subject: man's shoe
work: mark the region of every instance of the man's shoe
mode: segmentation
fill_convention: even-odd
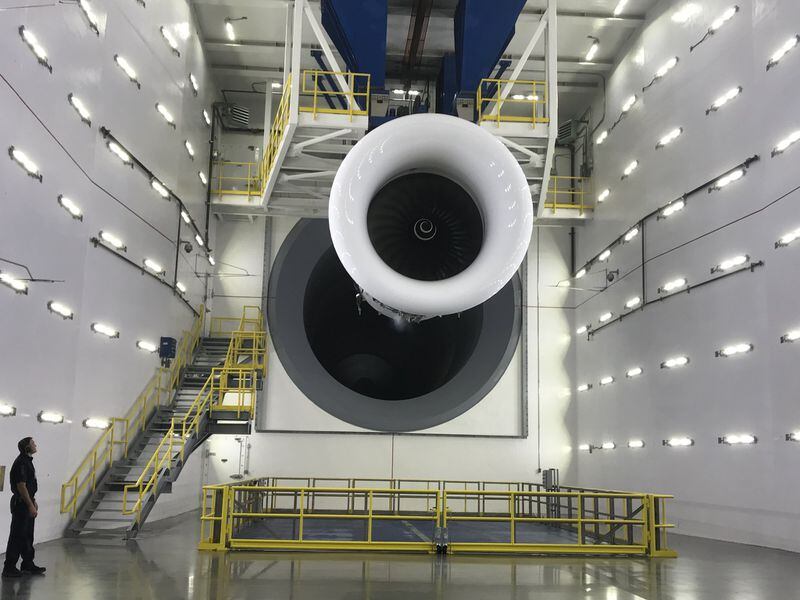
[[[4,568],[2,572],[2,578],[18,578],[22,576],[22,571],[21,571],[15,567],[11,568]]]
[[[34,575],[40,575],[45,574],[46,568],[38,566],[34,564],[29,565],[22,565],[22,572],[27,573]]]

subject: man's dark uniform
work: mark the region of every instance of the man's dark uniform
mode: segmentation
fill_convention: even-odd
[[[5,569],[13,569],[21,555],[22,561],[22,567],[33,565],[34,559],[34,526],[35,518],[30,515],[29,508],[19,494],[17,483],[25,483],[32,501],[35,497],[38,487],[33,460],[30,455],[23,453],[16,458],[10,470],[10,481],[12,493],[10,504],[12,517],[9,537],[5,560]]]

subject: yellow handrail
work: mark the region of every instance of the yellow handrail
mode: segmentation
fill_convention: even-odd
[[[271,126],[269,138],[260,167],[260,179],[262,183],[262,196],[265,190],[266,183],[276,162],[281,143],[288,126],[290,115],[291,88],[292,84],[291,75],[289,75],[284,86],[283,93],[277,110]]]
[[[477,102],[478,124],[484,121],[495,122],[498,127],[501,122],[529,123],[533,125],[549,123],[548,108],[547,83],[543,81],[498,79],[486,78],[481,80],[477,93]],[[501,97],[500,92],[503,86],[512,84],[511,92],[505,98]]]
[[[587,196],[591,196],[591,178],[583,177],[563,176],[551,175],[549,179],[549,183],[544,206],[548,209],[555,213],[557,209],[577,209],[581,215],[588,209],[593,209],[594,205],[587,200]]]
[[[314,119],[320,114],[341,114],[348,115],[351,121],[353,116],[365,116],[369,114],[369,101],[371,81],[371,75],[367,73],[329,71],[314,69],[303,70],[303,76],[300,96],[311,99],[311,106],[300,106],[298,111],[312,113]],[[321,79],[339,78],[338,77],[346,78],[349,91],[342,91],[335,89],[322,89],[319,84]],[[319,106],[319,97],[337,97],[344,98],[348,108],[324,108]],[[363,99],[363,107],[359,104],[358,99]],[[357,87],[365,91],[354,91]]]
[[[260,196],[263,191],[263,183],[260,176],[260,162],[247,162],[219,161],[214,163],[215,169],[213,178],[216,182],[212,187],[218,195],[231,195]],[[224,173],[226,167],[234,171],[234,175]]]

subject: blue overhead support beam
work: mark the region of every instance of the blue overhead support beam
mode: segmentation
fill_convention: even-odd
[[[456,58],[454,54],[450,53],[445,53],[442,59],[436,87],[437,92],[435,112],[445,114],[455,114],[455,101],[459,91],[456,68]]]

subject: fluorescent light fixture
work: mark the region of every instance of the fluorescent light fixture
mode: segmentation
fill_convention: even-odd
[[[775,244],[775,248],[787,246],[799,238],[800,238],[800,228],[798,228],[782,236]]]
[[[667,440],[663,440],[662,443],[664,446],[673,447],[688,447],[694,445],[694,439],[687,437],[675,437]]]
[[[642,374],[643,373],[643,369],[642,368],[637,366],[638,367],[633,367],[629,369],[626,373],[626,377],[629,378],[633,378],[638,376]]]
[[[184,142],[184,146],[190,158],[194,159],[195,153],[193,146],[189,140],[185,140]]]
[[[800,442],[800,431],[796,431],[788,433],[787,433],[785,437],[786,441]],[[2,412],[0,412],[1,416]]]
[[[672,57],[666,62],[656,71],[655,75],[655,79],[659,79],[663,77],[677,65],[679,61],[678,57]]]
[[[794,35],[783,44],[770,58],[766,68],[767,71],[778,64],[783,57],[800,43],[800,35]]]
[[[592,388],[592,384],[588,383],[584,383],[579,385],[578,385],[576,389],[579,392],[584,392],[589,390]]]
[[[587,271],[586,268],[582,268],[577,272],[575,274],[575,279],[579,279],[586,275]]]
[[[70,104],[78,114],[82,121],[88,125],[91,126],[90,112],[81,99],[76,96],[72,93],[69,93],[67,97]]]
[[[111,152],[117,156],[123,163],[132,165],[132,161],[130,155],[116,142],[112,140],[107,143],[107,146]]]
[[[602,262],[606,261],[611,255],[611,251],[610,249],[606,249],[598,256],[598,260]]]
[[[757,437],[751,434],[728,434],[718,438],[718,443],[728,445],[751,445],[757,443]]]
[[[738,343],[736,344],[729,345],[715,352],[715,357],[728,357],[736,355],[741,354],[747,353],[752,351],[754,347],[751,343]]]
[[[139,89],[141,88],[141,85],[137,78],[137,74],[135,70],[125,57],[115,53],[114,58],[115,63],[119,66],[129,79],[132,82],[136,84]]]
[[[212,123],[211,118],[207,110],[203,108],[202,113],[205,122],[207,126],[211,126]]]
[[[64,304],[58,301],[52,300],[47,303],[47,307],[50,312],[56,314],[60,316],[66,320],[74,320],[74,314],[73,310]]]
[[[606,450],[612,450],[616,448],[616,444],[614,442],[608,441],[607,442],[603,442],[601,446],[601,449]]]
[[[602,145],[605,140],[607,139],[608,135],[608,130],[603,130],[597,137],[594,142],[598,145]]]
[[[716,181],[714,185],[709,188],[709,192],[721,189],[738,180],[742,178],[745,174],[745,170],[740,168],[733,171],[727,174]]]
[[[524,100],[525,98],[526,97],[522,94],[514,94],[512,97],[513,100]]]
[[[151,353],[155,353],[158,349],[158,346],[154,343],[150,341],[144,340],[140,340],[136,342],[136,347],[141,350]]]
[[[781,336],[780,341],[782,343],[791,343],[796,341],[800,339],[800,328],[795,330],[790,330],[785,334]]]
[[[17,293],[27,295],[28,291],[28,283],[6,272],[0,272],[0,282],[13,290]]]
[[[179,281],[177,282],[176,283],[176,287],[181,294],[185,294],[187,290],[186,286],[181,282]]]
[[[124,243],[119,237],[112,233],[106,231],[100,230],[99,235],[100,239],[108,245],[119,251],[125,252],[127,248]]]
[[[636,307],[640,305],[641,303],[641,299],[639,296],[635,296],[626,301],[625,305],[624,305],[626,309],[631,309]]]
[[[739,10],[738,4],[733,6],[728,7],[718,18],[714,20],[709,28],[711,32],[715,32],[718,30],[736,14]]]
[[[732,88],[716,99],[706,111],[707,115],[718,110],[735,98],[740,95],[743,89],[740,85],[736,87]]]
[[[91,330],[96,333],[100,334],[112,339],[119,338],[119,332],[111,326],[103,323],[96,322],[91,324]]]
[[[639,163],[638,160],[635,160],[630,163],[627,166],[624,170],[621,179],[624,179],[631,175],[638,167]]]
[[[25,152],[11,145],[8,150],[9,157],[26,171],[29,176],[42,182],[43,176],[40,171],[38,165],[32,160],[28,156]]]
[[[208,181],[206,176],[204,172],[200,171],[198,171],[198,177],[202,183],[203,185],[207,185]]]
[[[99,19],[94,11],[92,6],[88,0],[79,0],[78,4],[83,13],[87,20],[91,29],[99,36]]]
[[[190,224],[191,222],[191,217],[186,211],[182,210],[180,212],[181,217],[186,224]]]
[[[234,28],[230,20],[226,18],[224,26],[227,38],[231,41],[236,41],[236,33]]]
[[[145,258],[143,262],[146,269],[152,272],[157,275],[162,275],[166,272],[163,266],[157,262],[149,258]]]
[[[603,377],[599,380],[599,385],[604,386],[612,384],[615,380],[613,376],[608,375]]]
[[[169,198],[170,194],[169,190],[158,180],[155,178],[151,178],[151,186],[161,197],[166,199]]]
[[[591,63],[596,55],[599,49],[599,40],[596,38],[590,38],[594,40],[593,41],[585,56],[585,62]]]
[[[677,357],[672,357],[661,363],[661,368],[670,368],[668,369],[683,367],[689,363],[689,358],[685,356],[675,356]]]
[[[796,130],[789,135],[778,143],[773,149],[771,154],[773,157],[780,154],[784,152],[791,146],[800,140],[800,130]]]
[[[606,312],[602,314],[601,314],[599,318],[599,322],[601,323],[605,323],[613,318],[613,313],[611,312]]]
[[[597,202],[600,203],[604,202],[610,195],[610,189],[606,188],[599,194],[597,198]]]
[[[592,449],[591,448],[590,444],[583,443],[578,445],[578,450],[583,451],[589,451]]]
[[[589,326],[587,325],[582,325],[584,326],[580,326],[576,331],[576,335],[581,335],[587,332],[589,328]]]
[[[639,449],[644,447],[645,445],[644,441],[640,439],[630,439],[627,444],[628,448],[635,449]]]
[[[175,29],[181,39],[184,41],[188,40],[191,34],[191,30],[189,22],[182,22],[175,25]]]
[[[172,32],[163,26],[160,27],[160,32],[162,36],[172,51],[176,56],[180,57],[180,53],[178,43]]]
[[[216,262],[213,256],[212,255],[208,255],[208,261],[211,266],[215,266]]]
[[[94,417],[89,417],[91,418],[84,419],[82,423],[83,427],[88,428],[106,430],[111,426],[111,422],[107,419]]]
[[[619,1],[615,8],[613,12],[614,16],[616,16],[620,15],[623,11],[626,5],[628,0],[619,0]]]
[[[396,88],[392,90],[392,94],[404,96],[405,95],[405,91],[404,89]]]
[[[748,262],[750,257],[747,255],[738,255],[723,261],[719,264],[710,269],[711,274],[718,272],[723,271],[728,271],[737,267],[743,265]]]
[[[53,67],[49,64],[46,50],[42,47],[37,38],[33,33],[24,26],[20,26],[18,30],[21,37],[24,42],[34,54],[40,64],[46,68],[52,73]]]
[[[687,280],[681,277],[667,282],[662,286],[658,290],[659,293],[670,293],[675,291],[686,286],[687,284]]]
[[[199,246],[201,246],[201,247],[205,245],[204,242],[203,238],[198,234],[196,234],[195,237],[195,239]]]
[[[16,415],[16,407],[5,403],[0,403],[0,417],[10,417]]]
[[[65,419],[63,415],[59,413],[51,411],[42,411],[38,413],[37,418],[39,422],[44,423],[59,424],[63,423]]]
[[[271,84],[271,88],[274,89],[281,89],[283,86],[284,85],[280,82],[274,81]]]
[[[156,103],[155,107],[158,112],[164,119],[169,125],[175,127],[175,122],[174,118],[172,114],[164,105],[160,103]]]
[[[639,233],[639,227],[635,226],[627,232],[626,233],[623,238],[624,242],[629,242],[635,238]]]
[[[672,215],[681,210],[685,207],[685,201],[681,199],[682,200],[677,200],[670,203],[659,213],[659,218],[666,218]]]
[[[683,128],[678,127],[673,129],[661,138],[657,144],[655,149],[659,149],[669,144],[680,136],[683,132]]]
[[[626,100],[623,104],[621,110],[623,114],[626,113],[634,106],[638,99],[638,98],[635,94],[626,99]]]
[[[539,101],[539,97],[538,95],[530,94],[526,96],[526,100],[531,101],[537,102]]]
[[[414,89],[409,89],[408,94],[413,97],[419,96],[422,93],[418,90]]]
[[[699,4],[693,2],[689,2],[683,6],[671,16],[671,21],[682,24],[685,23],[694,16],[703,11]]]
[[[188,78],[193,91],[196,96],[199,91],[199,83],[196,77],[193,73],[189,73],[189,74]]]

